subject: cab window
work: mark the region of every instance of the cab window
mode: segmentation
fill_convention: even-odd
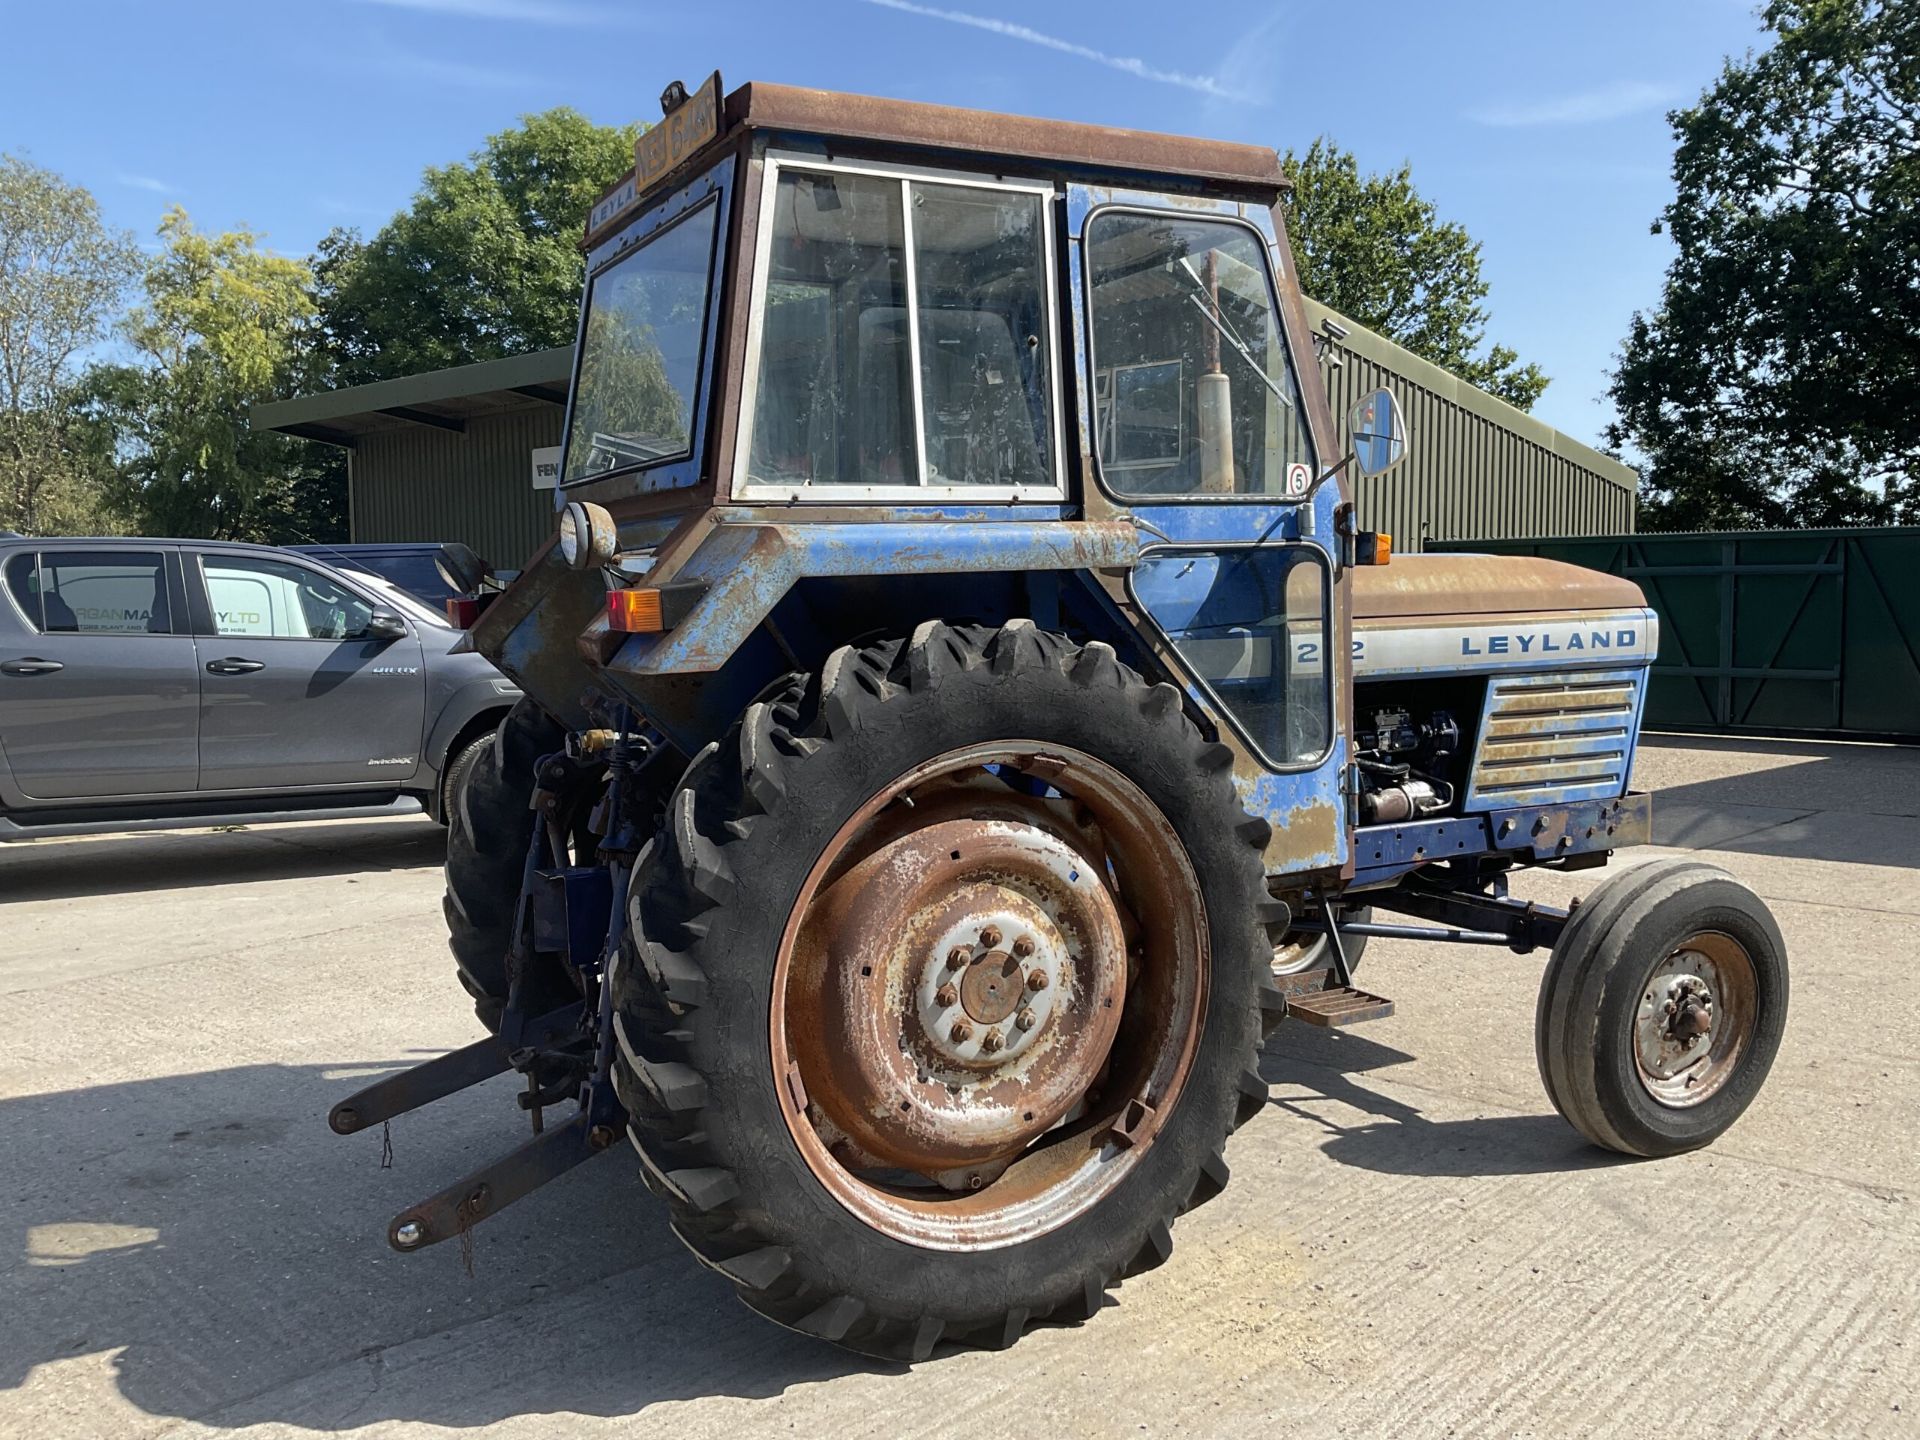
[[[1116,493],[1143,498],[1157,496],[1303,498],[1311,487],[1315,456],[1269,280],[1264,238],[1242,222],[1110,209],[1095,213],[1087,227],[1086,252],[1093,349],[1096,440],[1103,479]]]
[[[1271,545],[1236,549],[1156,551],[1143,556],[1130,580],[1136,599],[1173,644],[1184,664],[1209,688],[1254,750],[1275,770],[1317,763],[1327,750],[1331,736],[1330,593],[1323,552],[1308,545]]]
[[[358,596],[319,573],[297,565],[255,557],[203,556],[201,565],[211,606],[215,634],[236,637],[349,640],[365,637],[371,621],[372,607]]]
[[[771,234],[755,360],[753,417],[744,484],[796,493],[811,487],[940,488],[1051,491],[1057,482],[1047,191],[777,164],[767,219]]]
[[[18,554],[8,561],[6,580],[12,596],[32,626],[39,632],[114,635],[169,634],[172,630],[164,556],[158,551],[44,551],[40,555]]]

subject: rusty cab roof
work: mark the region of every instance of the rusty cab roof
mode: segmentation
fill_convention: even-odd
[[[751,81],[726,94],[717,138],[695,151],[619,209],[627,215],[648,195],[661,192],[752,130],[854,142],[866,148],[900,152],[923,163],[955,165],[957,159],[1023,160],[1040,172],[1072,172],[1106,183],[1151,186],[1168,184],[1271,206],[1288,186],[1276,152],[1268,147]],[[632,170],[608,192],[609,198],[633,180]]]

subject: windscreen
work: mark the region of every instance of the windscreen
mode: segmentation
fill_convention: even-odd
[[[690,450],[712,278],[719,204],[708,200],[593,276],[590,282],[562,483],[685,457]]]

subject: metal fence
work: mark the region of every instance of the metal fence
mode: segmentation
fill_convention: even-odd
[[[1355,399],[1381,385],[1394,391],[1406,413],[1413,441],[1406,463],[1382,476],[1353,480],[1358,520],[1363,528],[1387,531],[1402,550],[1418,549],[1424,540],[1490,537],[1518,539],[1534,535],[1617,535],[1634,529],[1637,476],[1629,467],[1584,445],[1310,299],[1306,303],[1336,421],[1343,429]]]
[[[1649,728],[1761,733],[1799,733],[1920,742],[1920,527],[1901,528],[1668,534],[1435,543],[1430,549],[1544,556],[1631,578],[1641,585],[1661,621],[1661,640],[1645,714]]]

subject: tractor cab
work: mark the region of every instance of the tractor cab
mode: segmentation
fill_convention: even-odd
[[[636,148],[636,169],[596,207],[584,238],[589,268],[558,501],[559,538],[475,637],[556,714],[578,716],[582,694],[619,697],[650,717],[667,742],[692,755],[780,668],[816,664],[876,621],[1035,616],[1156,652],[1195,701],[1218,714],[1243,794],[1291,817],[1269,857],[1274,871],[1336,870],[1346,859],[1345,568],[1378,548],[1352,535],[1344,472],[1359,459],[1384,467],[1404,451],[1405,432],[1388,396],[1378,401],[1380,441],[1363,457],[1344,453],[1319,382],[1277,209],[1284,182],[1272,150],[754,84],[723,95],[716,75],[672,107]],[[577,647],[548,644],[557,627],[585,637]],[[605,596],[605,582],[648,597]]]

